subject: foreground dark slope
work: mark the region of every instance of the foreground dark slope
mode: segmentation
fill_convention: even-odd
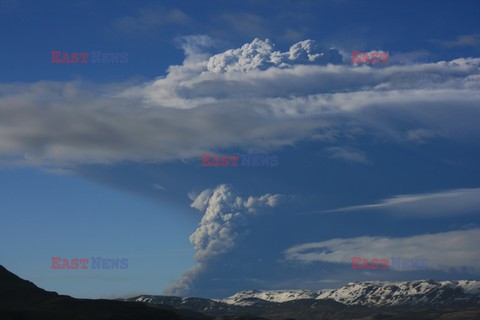
[[[48,319],[53,320],[58,319],[85,320],[100,319],[104,320],[115,319],[133,320],[137,319],[148,320],[160,319],[169,320],[196,320],[211,319],[211,317],[204,316],[190,311],[184,312],[179,311],[167,306],[159,308],[139,303],[118,301],[101,299],[97,300],[85,299],[76,299],[68,296],[60,295],[54,292],[49,292],[39,288],[32,283],[22,279],[0,266],[0,319],[5,320],[37,320]]]

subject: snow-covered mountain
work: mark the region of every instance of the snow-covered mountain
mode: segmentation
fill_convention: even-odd
[[[253,306],[258,300],[279,303],[301,299],[314,299],[318,300],[331,299],[342,304],[353,305],[362,305],[375,307],[394,306],[448,305],[469,304],[480,304],[480,281],[470,280],[436,282],[432,280],[419,280],[417,281],[395,282],[374,281],[350,283],[343,287],[332,290],[308,291],[310,290],[282,290],[264,291],[252,290],[240,292],[228,298],[216,300],[216,301],[231,305],[246,306]]]
[[[432,320],[441,319],[480,319],[480,281],[470,280],[437,282],[432,280],[420,280],[416,281],[394,282],[373,281],[350,283],[343,287],[335,289],[314,291],[306,290],[271,290],[267,291],[253,290],[243,291],[222,299],[213,299],[146,295],[134,297],[126,300],[190,310],[202,313],[210,316],[235,315],[255,315],[267,319],[325,320],[364,319],[378,319],[388,317],[393,320],[418,319]]]
[[[231,305],[236,305],[249,306],[255,304],[256,300],[260,300],[278,303],[301,299],[316,299],[324,291],[296,290],[270,290],[266,291],[254,290],[249,290],[247,291],[242,291],[236,294],[224,299],[217,299],[216,301],[225,303]]]
[[[322,293],[315,299],[332,299],[338,302],[350,305],[385,306],[393,306],[448,305],[453,305],[465,303],[480,303],[480,281],[465,280],[463,281],[449,281],[437,282],[430,280],[421,280],[419,281],[395,282],[372,282],[350,283],[346,286],[332,291]]]
[[[337,289],[313,291],[307,290],[271,290],[267,291],[253,290],[243,291],[223,299],[186,298],[163,296],[138,296],[127,300],[132,301],[169,305],[178,308],[186,308],[201,312],[214,313],[221,311],[237,312],[269,309],[284,303],[300,301],[304,304],[309,303],[314,304],[321,301],[333,301],[342,305],[376,307],[404,307],[408,308],[423,307],[458,307],[469,306],[480,307],[480,281],[472,280],[450,281],[437,282],[432,280],[419,280],[415,281],[396,282],[386,281],[371,281],[350,283],[343,287]]]

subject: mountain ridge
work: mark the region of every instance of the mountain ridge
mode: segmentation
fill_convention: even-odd
[[[314,299],[319,300],[330,299],[344,304],[351,305],[384,306],[419,305],[435,305],[438,303],[446,304],[451,304],[455,301],[461,299],[476,303],[480,303],[480,281],[474,280],[451,280],[445,281],[423,280],[416,280],[412,281],[373,281],[351,282],[344,286],[336,289],[325,289],[316,291],[308,290],[248,290],[239,292],[229,297],[222,299],[214,299],[212,300],[233,305],[250,305],[253,299],[259,299],[267,301],[280,303],[300,299]]]
[[[310,290],[244,290],[226,298],[216,299],[144,295],[137,296],[126,300],[150,303],[161,303],[161,301],[181,299],[174,302],[184,305],[194,301],[211,307],[217,303],[221,305],[246,307],[269,303],[282,303],[290,301],[311,299],[312,300],[332,300],[347,305],[359,305],[371,307],[426,306],[449,306],[480,305],[480,280],[451,280],[445,281],[423,280],[414,280],[412,281],[373,281],[351,282],[344,286],[336,289]]]

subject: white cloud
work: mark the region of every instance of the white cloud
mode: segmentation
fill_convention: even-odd
[[[315,282],[322,283],[336,283],[340,282],[340,280],[332,279],[322,279],[324,280],[319,280]]]
[[[404,216],[415,217],[428,217],[465,214],[472,213],[480,213],[480,188],[473,188],[471,189],[455,189],[433,193],[410,195],[400,195],[384,199],[376,203],[363,205],[352,206],[325,211],[326,212],[343,212],[363,210],[383,210]]]
[[[266,207],[273,207],[277,206],[282,199],[285,199],[285,196],[277,194],[273,195],[271,194],[267,194],[259,197],[254,197],[250,196],[247,200],[243,202],[243,206],[250,212],[256,212],[258,209]]]
[[[185,54],[185,58],[184,65],[198,63],[209,59],[209,54],[204,51],[208,48],[210,48],[216,45],[216,41],[210,37],[206,35],[191,35],[187,36],[183,36],[176,39],[177,44],[182,48]]]
[[[411,129],[413,130],[409,130],[406,132],[407,140],[413,141],[417,143],[421,143],[422,144],[428,142],[428,140],[438,137],[438,135],[434,132],[430,130],[420,129]]]
[[[153,186],[152,187],[156,190],[161,191],[165,191],[167,190],[166,187],[163,186],[159,184],[155,183],[151,185]]]
[[[193,194],[195,193],[190,193],[189,196],[191,200],[193,200],[191,207],[196,209],[200,211],[202,211],[206,209],[209,203],[210,198],[213,194],[213,190],[211,189],[205,189],[198,195]]]
[[[169,67],[167,74],[150,82],[136,85],[126,84],[114,84],[101,86],[79,81],[61,82],[42,81],[29,84],[0,84],[0,162],[14,158],[16,163],[64,166],[87,163],[109,163],[122,161],[161,162],[196,157],[202,154],[230,148],[255,152],[268,152],[309,139],[318,140],[324,131],[334,133],[332,139],[348,134],[381,136],[392,141],[428,141],[425,133],[432,132],[444,139],[456,139],[465,143],[477,143],[480,136],[479,118],[480,82],[480,58],[458,59],[448,62],[401,65],[391,65],[381,68],[366,66],[356,67],[349,65],[321,65],[336,59],[337,51],[321,50],[315,42],[307,40],[295,44],[286,52],[275,51],[272,42],[258,40],[212,57],[202,51],[214,41],[205,36],[191,36],[179,41],[188,56],[183,65]],[[411,131],[420,128],[425,131]]]
[[[350,147],[331,147],[326,149],[326,150],[330,157],[338,159],[341,159],[348,162],[364,164],[368,164],[370,162],[369,161],[365,153]]]
[[[238,49],[232,49],[214,56],[210,58],[207,65],[207,69],[212,72],[219,73],[232,72],[236,71],[241,72],[247,72],[253,70],[265,70],[271,67],[283,68],[290,67],[296,64],[317,64],[338,63],[342,63],[342,57],[338,51],[334,49],[324,50],[313,40],[307,40],[299,42],[291,46],[289,52],[274,51],[274,45],[269,39],[263,41],[257,38]]]
[[[480,271],[480,249],[478,245],[480,241],[480,229],[454,231],[397,238],[385,237],[371,237],[367,236],[342,239],[333,239],[320,242],[303,244],[291,247],[285,251],[285,259],[302,263],[325,262],[352,264],[351,257],[360,257],[366,259],[400,257],[412,259],[417,258],[427,259],[429,269],[448,271],[454,269],[467,269],[476,272]]]

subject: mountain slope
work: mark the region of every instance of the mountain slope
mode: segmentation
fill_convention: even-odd
[[[0,298],[3,303],[9,302],[12,303],[20,299],[24,301],[41,300],[47,298],[53,298],[59,296],[54,292],[49,292],[39,288],[29,281],[24,280],[9,271],[0,265]]]
[[[53,320],[58,319],[87,320],[115,320],[119,319],[130,320],[206,320],[211,318],[200,314],[196,314],[190,311],[184,313],[177,311],[170,307],[158,308],[139,303],[108,300],[75,299],[68,296],[59,295],[53,292],[49,292],[39,288],[32,283],[22,279],[10,272],[2,266],[0,266],[0,319],[5,320],[29,320],[33,319],[38,320],[46,319]]]

